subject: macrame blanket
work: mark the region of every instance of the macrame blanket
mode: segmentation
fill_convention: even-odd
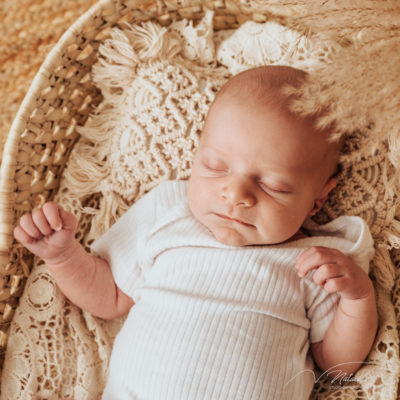
[[[397,323],[399,316],[400,277],[393,264],[400,259],[396,249],[400,243],[395,194],[398,189],[399,154],[398,133],[400,126],[397,107],[400,96],[396,76],[387,74],[386,86],[381,77],[385,62],[391,60],[391,40],[372,43],[367,53],[361,36],[336,37],[295,31],[293,21],[285,25],[272,20],[265,23],[247,22],[235,30],[213,32],[213,14],[210,10],[197,26],[183,19],[166,28],[151,22],[112,30],[110,38],[100,47],[100,57],[93,70],[93,79],[102,92],[104,100],[84,127],[80,127],[81,139],[75,146],[64,174],[56,200],[80,219],[78,237],[86,247],[104,232],[141,196],[163,180],[188,178],[205,116],[216,92],[229,77],[245,69],[266,64],[291,65],[308,71],[312,79],[310,84],[298,94],[299,101],[294,106],[296,111],[305,114],[315,112],[322,104],[330,109],[320,124],[328,124],[335,120],[338,135],[347,135],[345,150],[340,162],[339,183],[316,220],[322,223],[343,214],[363,216],[369,224],[376,244],[376,253],[372,267],[372,277],[376,289],[379,312],[379,331],[372,349],[362,368],[348,381],[317,375],[312,399],[396,399],[399,365]],[[113,341],[124,320],[103,321],[75,307],[60,293],[42,261],[37,259],[12,323],[2,378],[2,400],[63,398],[96,399],[100,397],[107,377],[109,359]]]

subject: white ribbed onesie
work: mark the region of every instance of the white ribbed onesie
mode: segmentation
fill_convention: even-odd
[[[307,399],[315,382],[312,372],[300,372],[314,367],[309,351],[309,343],[322,340],[337,306],[338,294],[328,294],[312,281],[313,272],[300,279],[294,267],[297,258],[305,249],[315,245],[336,248],[347,254],[367,271],[373,252],[373,242],[366,223],[358,217],[341,217],[324,226],[307,225],[312,236],[283,244],[260,246],[233,247],[219,243],[206,228],[193,217],[188,207],[186,197],[187,181],[168,181],[159,185],[136,203],[99,239],[92,246],[92,250],[110,263],[116,284],[135,301],[114,344],[108,381],[103,396],[104,400],[209,400],[260,400]]]

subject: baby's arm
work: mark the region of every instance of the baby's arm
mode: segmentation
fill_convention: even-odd
[[[65,210],[55,202],[49,202],[31,214],[26,214],[21,217],[20,223],[14,230],[14,236],[19,241],[29,250],[43,259],[60,289],[74,304],[98,317],[109,319],[126,314],[133,305],[133,300],[119,289],[115,284],[109,264],[105,260],[87,253],[82,246],[75,238],[75,232],[77,225],[77,220],[75,216]]]
[[[311,270],[315,269],[313,277],[314,282],[320,285],[329,293],[339,292],[340,298],[339,303],[333,319],[322,341],[311,345],[313,357],[321,369],[331,375],[351,375],[359,368],[371,349],[377,330],[377,311],[373,285],[367,274],[353,261],[338,250],[322,247],[312,247],[304,252],[299,258],[296,265],[300,276],[304,276]]]

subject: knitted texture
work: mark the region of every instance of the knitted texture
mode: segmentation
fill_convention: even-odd
[[[305,35],[273,22],[261,24],[250,22],[233,31],[213,32],[212,15],[210,11],[196,27],[184,20],[172,24],[168,29],[149,22],[140,26],[128,26],[123,30],[113,29],[111,36],[100,49],[101,57],[94,69],[93,78],[105,99],[85,126],[80,128],[81,138],[73,150],[56,200],[80,219],[78,238],[87,246],[104,232],[142,195],[165,179],[183,179],[188,177],[204,119],[216,92],[230,76],[250,67],[267,64],[284,64],[308,70],[313,78],[299,96],[302,100],[294,105],[296,111],[305,114],[313,113],[324,104],[333,104],[321,124],[344,118],[337,126],[337,135],[347,135],[337,186],[317,219],[320,223],[344,214],[362,216],[368,223],[376,243],[376,253],[372,267],[372,277],[376,287],[380,326],[376,340],[365,365],[357,372],[355,382],[333,382],[322,376],[318,378],[313,395],[315,399],[357,398],[364,399],[395,399],[399,370],[397,324],[390,293],[397,279],[389,251],[399,245],[399,224],[395,216],[396,171],[397,164],[395,130],[386,122],[396,121],[390,101],[384,103],[390,109],[386,114],[381,106],[375,114],[366,112],[379,106],[379,97],[364,96],[356,106],[360,96],[347,91],[352,88],[381,90],[382,79],[377,80],[380,71],[373,72],[369,81],[359,70],[370,68],[354,59],[353,52],[367,56],[367,50],[349,34],[352,44],[340,37],[335,40],[313,34]],[[77,309],[63,297],[41,261],[37,260],[12,323],[2,380],[2,399],[50,398],[58,396],[86,399],[98,398],[104,387],[113,340],[124,320],[103,321]],[[392,42],[384,46],[379,43],[379,51],[392,50]],[[395,310],[399,310],[399,300],[393,299]],[[287,26],[295,26],[289,14]],[[373,59],[370,67],[377,67],[378,59]],[[299,9],[299,26],[303,23]]]

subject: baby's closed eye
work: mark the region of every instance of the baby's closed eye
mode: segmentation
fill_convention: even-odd
[[[292,193],[292,191],[286,188],[284,188],[266,183],[262,181],[259,181],[258,184],[261,189],[266,192],[272,192],[280,194],[288,194]]]
[[[205,159],[207,160],[202,160],[202,164],[206,169],[210,171],[221,172],[227,172],[229,169],[227,165],[221,161],[213,159]]]

